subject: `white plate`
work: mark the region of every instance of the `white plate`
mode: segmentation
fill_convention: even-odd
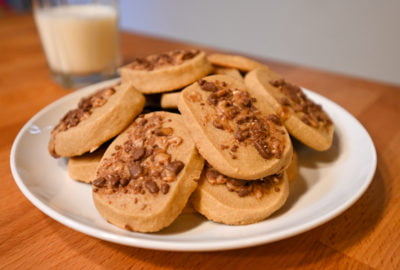
[[[305,90],[311,99],[322,105],[332,118],[336,126],[333,148],[325,152],[317,152],[300,145],[298,147],[300,171],[296,180],[292,183],[289,199],[283,208],[266,220],[255,224],[243,226],[230,226],[213,223],[196,214],[183,214],[169,227],[161,232],[148,234],[130,232],[118,228],[106,222],[96,210],[92,201],[90,185],[73,181],[68,176],[66,168],[67,159],[54,159],[48,154],[47,146],[51,129],[68,110],[75,107],[80,98],[99,88],[114,84],[114,80],[90,86],[70,94],[48,106],[35,115],[20,131],[13,144],[10,161],[13,175],[18,186],[25,196],[38,208],[46,214],[61,223],[80,232],[105,240],[131,246],[163,250],[196,251],[205,251],[231,249],[252,246],[270,242],[289,237],[311,229],[333,218],[341,213],[356,201],[368,187],[376,168],[376,153],[373,142],[364,127],[351,115],[335,103],[309,90]]]

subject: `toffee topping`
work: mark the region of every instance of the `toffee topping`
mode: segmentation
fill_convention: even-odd
[[[64,131],[76,126],[82,121],[90,116],[96,108],[100,107],[106,104],[108,100],[115,92],[114,88],[107,88],[98,91],[91,95],[87,97],[82,98],[78,104],[78,108],[71,110],[62,118],[58,124],[54,129],[53,132],[57,131],[58,132]]]
[[[164,53],[151,55],[141,58],[136,58],[129,64],[129,68],[136,70],[145,70],[150,71],[168,66],[172,66],[179,65],[188,60],[192,59],[201,52],[198,50],[193,49],[191,50],[176,50]]]
[[[120,192],[136,194],[144,194],[148,192],[152,194],[168,194],[171,182],[175,181],[179,173],[184,167],[184,163],[179,160],[173,160],[169,150],[181,144],[183,139],[173,134],[174,130],[170,127],[163,127],[163,123],[167,120],[158,114],[153,114],[150,118],[140,115],[133,124],[130,129],[127,141],[120,145],[115,145],[113,154],[108,158],[104,160],[100,166],[96,180],[92,183],[97,193],[101,187],[107,195],[114,192]]]
[[[211,82],[200,79],[198,83],[201,89],[210,93],[207,99],[207,103],[216,109],[216,113],[212,116],[211,124],[217,129],[225,130],[233,134],[236,141],[235,147],[229,152],[233,160],[238,157],[233,153],[237,151],[238,144],[242,144],[246,145],[251,144],[255,147],[259,154],[265,159],[275,158],[280,159],[284,150],[283,132],[282,124],[278,116],[273,114],[265,116],[254,105],[256,99],[250,96],[248,91],[236,89],[231,89],[226,82],[217,81]]]
[[[258,199],[262,199],[263,195],[273,191],[278,192],[280,191],[279,187],[275,186],[283,179],[283,174],[276,174],[269,176],[265,177],[261,179],[249,181],[232,178],[222,174],[217,171],[208,164],[206,165],[205,174],[206,180],[213,185],[225,185],[228,191],[232,192],[236,192],[239,197],[254,196]]]
[[[282,79],[277,80],[273,80],[268,82],[273,86],[279,89],[281,93],[285,95],[285,97],[278,98],[278,102],[285,107],[290,107],[298,115],[302,122],[312,127],[317,128],[321,127],[326,128],[333,124],[328,115],[323,111],[321,106],[317,104],[310,100],[298,86],[291,84]]]
[[[104,106],[112,95],[114,95],[116,91],[113,87],[109,87],[98,91],[86,97],[82,98],[78,104],[78,108],[68,111],[51,132],[52,137],[61,132],[65,131],[76,126],[81,122],[89,117],[93,112],[97,108]],[[54,144],[49,148],[50,154],[54,157],[58,157],[58,156],[54,149]]]

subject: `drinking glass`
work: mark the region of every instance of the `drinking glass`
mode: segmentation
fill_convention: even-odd
[[[73,88],[89,84],[111,78],[117,76],[117,68],[121,62],[118,26],[118,0],[33,0],[33,6],[34,16],[50,71],[54,80],[67,88]]]

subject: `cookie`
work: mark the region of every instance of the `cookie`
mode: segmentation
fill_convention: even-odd
[[[162,94],[160,104],[162,109],[176,109],[177,107],[178,100],[180,93],[181,92],[175,92],[171,93],[166,93]]]
[[[232,225],[242,225],[254,223],[265,219],[284,205],[288,197],[289,191],[288,179],[285,173],[264,177],[263,179],[252,181],[246,181],[230,178],[220,173],[210,166],[206,166],[200,179],[198,188],[196,189],[191,198],[191,202],[195,210],[202,214],[208,219],[217,222]]]
[[[218,171],[228,176],[240,179],[252,180],[280,172],[288,166],[292,155],[292,145],[288,134],[279,119],[265,101],[253,99],[242,82],[226,75],[212,75],[202,79],[184,89],[179,97],[178,108],[191,135],[201,155]]]
[[[204,161],[198,153],[192,140],[185,127],[179,114],[164,112],[155,112],[139,116],[130,127],[115,139],[104,154],[97,171],[97,178],[92,182],[94,203],[100,214],[109,222],[124,229],[140,232],[154,232],[170,225],[183,210],[191,194],[197,186],[202,169]]]
[[[164,53],[151,55],[144,58],[136,58],[132,63],[120,68],[121,78],[123,82],[131,82],[140,92],[147,94],[167,92],[182,88],[188,85],[211,72],[212,68],[211,64],[207,61],[205,53],[203,51],[195,50],[176,50]]]
[[[286,170],[287,175],[289,182],[294,181],[296,178],[298,174],[299,167],[298,166],[298,155],[296,151],[294,149],[293,152],[292,159],[287,169]]]
[[[90,183],[96,178],[96,171],[102,157],[106,149],[107,148],[102,146],[95,151],[91,153],[86,153],[81,156],[78,156],[69,158],[68,163],[67,169],[68,171],[68,175],[73,179],[81,182]]]
[[[334,130],[334,126],[332,121],[328,115],[321,106],[309,99],[301,88],[286,81],[280,76],[270,70],[259,68],[248,73],[245,78],[245,82],[252,94],[258,99],[264,99],[268,101],[280,117],[288,131],[291,135],[306,145],[316,150],[321,151],[329,149],[332,143]]]
[[[260,67],[268,68],[267,66],[261,63],[246,57],[238,55],[224,54],[220,54],[214,53],[216,54],[211,54],[207,56],[208,61],[214,65],[224,67],[232,68],[237,69],[241,71],[247,72]]]
[[[192,214],[196,213],[196,211],[193,207],[190,202],[190,198],[189,200],[185,207],[182,211],[181,214]]]
[[[109,87],[98,91],[86,97],[81,99],[76,109],[70,110],[52,130],[50,140],[48,146],[48,150],[53,157],[69,157],[82,155],[83,153],[95,151],[101,145],[118,134],[131,123],[135,116],[141,112],[144,105],[145,100],[144,96],[129,84],[122,84],[113,87]]]
[[[214,67],[214,74],[227,75],[237,79],[242,80],[244,79],[241,74],[239,70],[235,68],[220,67],[216,66],[218,67]]]

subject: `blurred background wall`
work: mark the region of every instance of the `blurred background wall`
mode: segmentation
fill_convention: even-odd
[[[120,0],[121,12],[121,28],[184,41],[195,42],[200,44],[247,54],[353,75],[400,85],[400,0],[338,0],[332,1],[310,0],[249,0],[245,1],[217,0],[188,1],[182,0]]]

